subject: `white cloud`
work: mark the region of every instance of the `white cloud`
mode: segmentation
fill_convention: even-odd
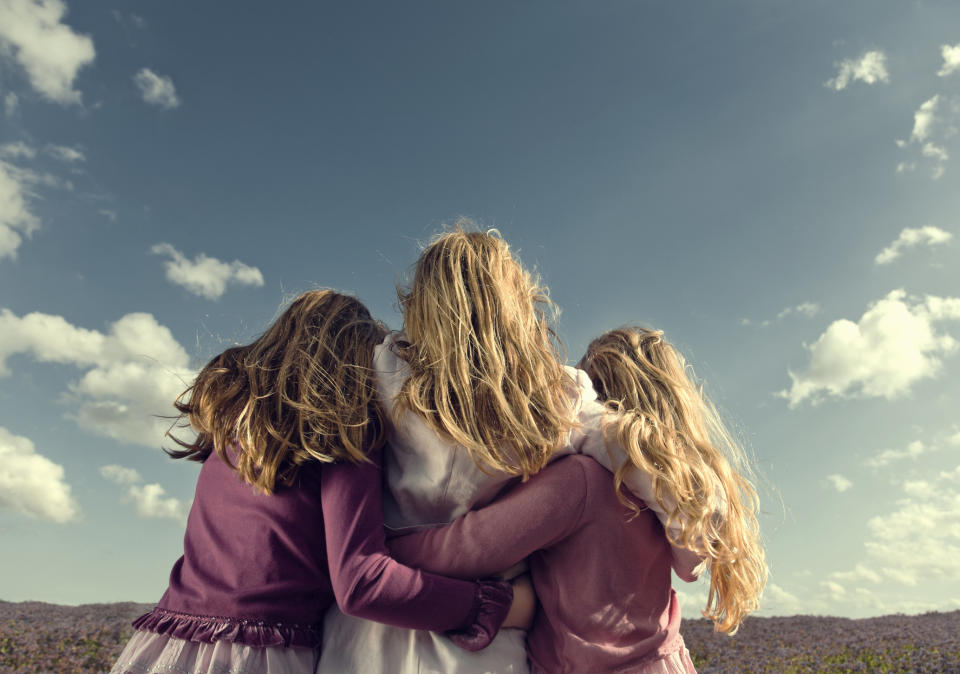
[[[853,483],[847,478],[839,474],[831,474],[826,478],[836,490],[841,493],[846,491],[852,487]]]
[[[67,163],[81,162],[86,160],[84,153],[74,148],[66,146],[53,145],[49,145],[44,149],[48,154],[54,158]]]
[[[135,469],[129,468],[114,464],[101,467],[100,472],[103,477],[119,485],[130,485],[142,482],[141,476]]]
[[[185,288],[193,294],[210,299],[217,299],[225,293],[228,284],[263,286],[264,282],[260,269],[245,264],[237,260],[227,263],[201,253],[192,260],[188,259],[170,244],[160,243],[151,248],[151,253],[170,256],[166,263],[166,279]]]
[[[787,399],[792,409],[807,399],[817,404],[825,396],[841,397],[852,396],[894,398],[906,394],[917,381],[935,376],[941,368],[940,356],[956,351],[957,342],[952,336],[937,332],[935,324],[944,320],[960,318],[960,298],[943,298],[928,296],[921,300],[907,296],[903,289],[891,291],[884,299],[871,305],[857,323],[844,319],[834,321],[813,344],[806,347],[810,354],[808,367],[798,374],[790,371],[791,389],[782,391],[778,395]]]
[[[864,463],[871,467],[883,467],[901,459],[909,458],[914,459],[932,450],[933,446],[928,445],[918,440],[912,442],[903,450],[885,450],[876,456],[869,459]]]
[[[9,374],[6,359],[15,354],[29,355],[37,361],[68,364],[85,371],[81,378],[69,384],[64,401],[71,407],[66,415],[91,432],[124,441],[157,448],[170,424],[170,419],[158,419],[153,415],[169,415],[173,412],[172,401],[185,389],[196,374],[189,366],[189,357],[167,328],[159,324],[152,315],[144,313],[127,314],[111,325],[107,333],[73,326],[60,316],[32,313],[19,317],[3,308],[0,312],[0,377]]]
[[[0,0],[0,54],[10,57],[23,67],[34,89],[48,99],[61,104],[81,103],[81,93],[74,89],[74,81],[80,69],[93,62],[95,55],[93,41],[87,36],[77,34],[62,21],[66,13],[66,4],[61,0]]]
[[[144,101],[170,110],[180,105],[172,79],[167,76],[160,76],[147,68],[143,68],[133,78],[135,83],[141,92]]]
[[[846,599],[846,588],[842,585],[834,581],[828,581],[821,581],[820,585],[826,589],[831,600],[836,601],[842,601]]]
[[[171,497],[165,497],[166,491],[162,486],[156,483],[142,485],[129,486],[128,493],[135,503],[137,512],[141,517],[154,518],[167,518],[182,522],[186,519],[187,509],[181,500]]]
[[[851,82],[860,81],[871,85],[879,82],[889,82],[889,75],[886,68],[886,58],[884,52],[877,50],[865,52],[859,59],[847,59],[835,64],[838,68],[836,76],[825,83],[827,87],[839,91],[845,89]]]
[[[0,258],[14,258],[24,236],[28,236],[39,227],[39,220],[31,211],[29,205],[29,193],[23,173],[15,167],[0,160]]]
[[[61,523],[76,519],[80,509],[71,495],[71,487],[65,482],[63,467],[36,453],[34,444],[27,438],[10,433],[6,428],[0,427],[0,507]]]
[[[944,61],[943,65],[937,74],[941,77],[945,77],[960,69],[960,43],[952,46],[946,45],[941,45],[941,51]]]
[[[121,486],[126,487],[126,497],[135,504],[136,511],[141,517],[150,518],[167,518],[181,522],[185,521],[188,509],[187,505],[178,499],[171,497],[166,497],[166,490],[158,483],[142,484],[142,478],[136,470],[117,465],[109,465],[101,467],[100,472],[103,477]]]
[[[933,579],[960,580],[960,492],[948,473],[944,473],[928,482],[907,481],[903,486],[907,496],[896,502],[897,509],[890,513],[871,518],[868,522],[869,535],[865,546],[872,565],[890,581],[913,587],[922,580]]]
[[[829,575],[833,580],[838,581],[850,582],[865,581],[876,583],[882,583],[882,577],[877,571],[862,564],[857,564],[853,570],[845,572],[835,572]]]
[[[936,160],[939,162],[945,162],[949,159],[949,155],[946,149],[931,142],[928,142],[923,145],[922,150],[922,155]]]
[[[793,307],[788,307],[779,312],[777,316],[778,320],[784,318],[792,314],[799,314],[809,318],[815,316],[821,309],[819,304],[814,302],[804,302]]]
[[[897,239],[878,254],[875,258],[875,264],[881,265],[888,264],[899,257],[905,249],[913,248],[922,245],[930,247],[947,243],[952,239],[953,234],[937,227],[928,225],[920,228],[906,228],[901,231]]]
[[[939,102],[939,95],[934,95],[933,97],[924,102],[914,114],[914,126],[910,136],[911,141],[915,141],[922,142],[929,136],[936,117],[936,112]]]
[[[944,143],[957,133],[956,125],[960,111],[960,105],[956,99],[943,100],[940,95],[935,95],[923,103],[914,114],[914,123],[909,140],[900,139],[896,141],[898,146],[907,151],[915,144],[919,150],[919,155],[925,159],[930,168],[932,178],[936,180],[945,174],[949,153]],[[902,167],[906,167],[912,170],[916,167],[916,161],[898,163],[898,172],[903,172]]]
[[[7,159],[17,159],[21,158],[32,159],[37,155],[36,149],[21,141],[6,143],[0,146],[0,157]]]
[[[19,96],[14,92],[8,92],[4,97],[3,101],[4,105],[4,112],[7,117],[11,117],[15,114],[19,104]]]

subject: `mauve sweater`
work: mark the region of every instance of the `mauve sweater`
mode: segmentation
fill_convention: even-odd
[[[449,631],[457,643],[471,650],[482,648],[493,638],[507,614],[512,598],[512,587],[499,581],[468,582],[427,573],[396,563],[386,550],[382,516],[380,454],[374,453],[370,464],[311,464],[301,468],[296,484],[269,495],[256,491],[214,452],[207,458],[201,469],[184,539],[184,554],[174,565],[167,590],[156,608],[133,623],[139,629],[195,641],[231,641],[256,646],[321,646],[324,613],[335,601],[346,613],[413,629]]]
[[[397,559],[430,571],[464,577],[488,574],[509,567],[528,556],[531,575],[540,605],[527,638],[528,655],[534,669],[549,673],[635,671],[661,658],[676,654],[684,645],[679,633],[680,609],[671,582],[672,553],[659,520],[647,509],[628,522],[629,511],[617,500],[611,474],[589,457],[569,456],[550,465],[526,482],[511,488],[490,505],[464,515],[448,525],[394,538],[387,543]],[[643,508],[643,502],[630,495],[632,500]]]

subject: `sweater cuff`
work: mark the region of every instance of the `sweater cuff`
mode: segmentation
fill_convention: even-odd
[[[464,628],[446,632],[446,636],[458,646],[469,651],[478,651],[489,645],[495,637],[509,612],[513,599],[513,586],[507,581],[478,581],[471,624]]]

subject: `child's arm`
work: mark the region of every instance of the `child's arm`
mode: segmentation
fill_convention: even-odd
[[[338,605],[347,614],[406,628],[445,631],[461,646],[470,650],[477,650],[489,644],[503,623],[512,602],[512,589],[508,583],[497,581],[468,582],[427,573],[402,565],[391,558],[386,548],[383,524],[380,463],[378,453],[373,464],[330,464],[321,469],[321,493],[330,577]]]
[[[465,578],[492,575],[506,569],[539,549],[547,548],[563,539],[576,529],[587,505],[587,484],[583,469],[576,460],[562,460],[550,465],[526,482],[515,486],[483,508],[467,513],[448,525],[419,531],[389,539],[388,544],[395,557],[405,563],[438,573]]]

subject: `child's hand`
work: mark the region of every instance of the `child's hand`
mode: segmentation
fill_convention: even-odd
[[[523,574],[513,579],[512,583],[514,595],[509,612],[502,626],[504,628],[517,628],[525,630],[530,628],[536,611],[537,601],[535,592],[529,574]]]

